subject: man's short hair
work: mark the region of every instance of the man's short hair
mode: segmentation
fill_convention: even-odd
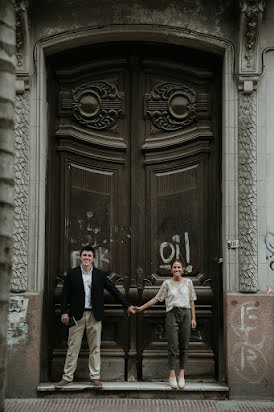
[[[88,245],[87,246],[83,246],[80,252],[80,256],[82,255],[83,251],[89,251],[93,252],[93,256],[95,257],[95,250],[92,246]]]

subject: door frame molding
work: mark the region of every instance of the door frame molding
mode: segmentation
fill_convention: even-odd
[[[74,31],[68,31],[46,38],[41,39],[34,45],[34,64],[32,69],[31,108],[30,161],[30,210],[29,233],[29,287],[34,291],[40,291],[44,290],[46,247],[45,241],[46,195],[46,190],[48,143],[47,80],[47,74],[45,62],[46,56],[77,47],[113,41],[148,41],[163,44],[173,44],[190,47],[215,54],[223,55],[222,94],[222,216],[222,244],[220,248],[224,262],[223,267],[223,285],[224,291],[237,289],[238,279],[238,248],[231,254],[226,246],[227,239],[238,239],[238,148],[237,125],[237,87],[234,75],[234,62],[235,56],[233,44],[228,40],[173,26],[135,25],[110,25],[102,27],[91,27]]]

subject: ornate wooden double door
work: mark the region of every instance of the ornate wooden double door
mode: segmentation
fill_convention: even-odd
[[[52,60],[49,64],[49,104],[52,115],[49,164],[48,287],[48,361],[51,379],[58,379],[62,370],[66,348],[66,331],[60,325],[59,297],[64,275],[68,268],[79,264],[79,252],[82,245],[91,244],[96,250],[96,266],[108,272],[111,279],[133,304],[140,304],[155,296],[162,282],[170,276],[171,261],[176,258],[183,259],[187,275],[193,280],[198,296],[196,308],[198,325],[191,338],[189,363],[186,373],[196,378],[221,378],[222,322],[221,316],[222,298],[220,266],[218,262],[220,238],[220,194],[221,190],[220,141],[220,65],[218,59],[182,48],[131,43],[84,49]],[[165,307],[159,304],[142,314],[128,318],[119,304],[106,292],[105,299],[106,318],[103,325],[102,342],[102,379],[125,380],[143,379],[148,380],[167,378],[167,348],[164,323]],[[87,378],[87,346],[84,341],[79,359],[77,374],[79,379]]]

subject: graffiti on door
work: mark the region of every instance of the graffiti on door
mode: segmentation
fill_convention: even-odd
[[[174,259],[178,259],[182,260],[185,264],[187,273],[192,273],[192,265],[190,264],[191,260],[190,247],[190,241],[188,232],[185,232],[183,241],[185,246],[185,257],[183,257],[182,252],[182,239],[180,235],[176,234],[172,235],[170,240],[162,242],[159,248],[160,258],[162,263],[160,265],[160,269],[164,269],[171,270],[171,264]]]
[[[96,221],[96,214],[91,211],[86,211],[86,219],[78,219],[77,222],[78,226],[76,232],[77,236],[71,238],[71,245],[81,247],[88,245],[94,247],[96,253],[94,262],[95,266],[108,272],[110,263],[110,245],[113,243],[125,245],[131,238],[131,230],[130,226],[118,224],[111,227],[110,233],[109,234],[105,228],[98,224],[98,218]],[[80,249],[71,251],[70,256],[70,261],[71,267],[75,267],[79,265],[80,261]]]

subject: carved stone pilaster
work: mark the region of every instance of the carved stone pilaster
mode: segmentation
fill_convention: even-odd
[[[239,130],[238,140],[239,158],[239,228],[240,252],[240,269],[239,288],[241,292],[255,292],[258,290],[257,283],[258,285],[257,248],[257,207],[256,164],[257,151],[256,142],[256,126],[257,108],[256,101],[257,95],[255,91],[248,93],[244,91],[239,92]]]
[[[257,72],[258,68],[257,49],[260,25],[265,5],[265,0],[240,0],[241,12],[241,16],[240,39],[240,73]]]
[[[15,206],[14,227],[13,242],[14,240],[13,255],[13,271],[11,281],[11,291],[16,293],[26,291],[27,287],[28,251],[29,192],[29,131],[30,103],[29,82],[29,58],[31,55],[29,48],[30,0],[12,0],[16,13],[16,76],[16,97],[15,120],[15,159],[14,164],[15,188]]]
[[[11,282],[11,291],[16,293],[25,291],[27,289],[28,249],[28,231],[29,209],[29,118],[30,102],[29,90],[22,94],[16,96],[15,123],[15,159],[14,163],[15,187],[15,206],[14,227],[13,268],[13,272]]]
[[[257,162],[257,94],[256,90],[258,78],[258,42],[259,32],[262,16],[265,6],[265,0],[240,0],[241,14],[240,33],[239,72],[239,87],[238,140],[239,157],[238,161],[239,171],[239,213],[240,267],[239,288],[241,292],[256,292],[258,289],[258,265],[257,261],[258,257],[257,238],[257,178],[256,174]]]

